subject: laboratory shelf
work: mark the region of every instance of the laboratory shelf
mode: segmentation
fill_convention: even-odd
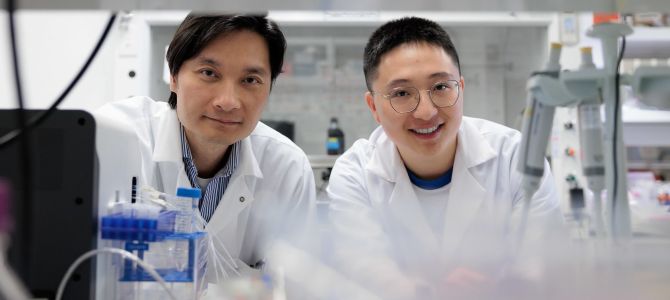
[[[656,170],[670,170],[670,162],[654,162],[634,161],[629,161],[626,166],[630,169],[645,169]]]
[[[340,155],[307,155],[309,161],[312,168],[313,169],[322,169],[331,168],[334,166],[335,162],[339,156]]]
[[[666,59],[670,58],[670,27],[634,27],[633,32],[630,36],[626,37],[627,41],[626,50],[624,54],[624,58],[651,58]]]
[[[624,142],[626,146],[670,146],[670,111],[652,110],[624,107],[622,111],[623,131]]]

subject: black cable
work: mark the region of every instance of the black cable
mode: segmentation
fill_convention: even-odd
[[[613,231],[615,230],[616,218],[616,202],[618,186],[618,172],[619,172],[617,164],[617,137],[619,114],[619,91],[620,75],[619,68],[625,51],[626,41],[625,36],[622,36],[621,48],[618,57],[615,72],[615,87],[614,112],[614,116],[612,121],[614,126],[613,129],[613,158],[612,156],[613,164],[613,187],[611,192],[613,196],[611,203],[611,227]]]
[[[20,235],[16,235],[17,243],[22,251],[30,251],[32,248],[31,236],[32,232],[32,225],[30,221],[30,216],[32,212],[32,193],[31,188],[32,170],[30,144],[30,133],[27,129],[27,118],[25,109],[22,89],[16,38],[15,17],[16,4],[14,0],[8,0],[8,17],[10,33],[10,40],[17,101],[18,106],[17,115],[17,124],[20,131],[25,133],[21,136],[20,143],[19,164],[20,166],[21,180],[23,184],[22,189],[23,199],[15,198],[13,202],[20,206],[21,216],[20,222],[23,230]],[[27,267],[29,262],[29,255],[21,254],[19,272],[25,279]],[[18,188],[18,184],[14,185]]]
[[[78,82],[89,67],[93,60],[97,55],[103,43],[106,39],[110,31],[116,17],[116,13],[112,13],[101,36],[94,49],[89,56],[87,60],[75,77],[67,87],[48,109],[40,114],[30,119],[30,121],[25,128],[20,127],[18,129],[11,131],[0,138],[0,149],[1,149],[15,141],[27,131],[43,123],[56,109],[67,96]]]

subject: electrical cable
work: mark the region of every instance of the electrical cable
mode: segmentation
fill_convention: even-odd
[[[19,155],[22,186],[22,193],[23,199],[16,201],[17,205],[21,205],[21,217],[17,221],[24,225],[22,235],[15,235],[16,242],[21,249],[27,250],[32,249],[31,235],[33,230],[30,218],[32,211],[32,186],[31,182],[32,176],[32,165],[30,157],[31,153],[30,148],[30,134],[27,130],[27,119],[24,102],[21,80],[16,35],[15,16],[16,4],[14,0],[8,0],[8,16],[10,32],[10,43],[12,55],[13,70],[15,79],[15,85],[18,108],[17,115],[18,130],[25,133],[21,137],[19,147],[20,151]],[[23,267],[28,265],[28,255],[21,255],[20,262],[19,272],[23,271]],[[25,277],[28,274],[22,273]],[[2,144],[0,144],[0,149],[2,148]],[[16,184],[17,187],[21,186]]]
[[[18,109],[17,110],[17,129],[14,130],[0,137],[0,150],[14,141],[20,141],[19,147],[20,151],[19,155],[21,174],[23,201],[18,201],[22,207],[20,211],[22,212],[19,220],[23,226],[23,235],[14,237],[17,243],[21,249],[32,249],[32,242],[30,236],[33,230],[30,220],[33,209],[31,198],[33,198],[32,185],[31,139],[30,134],[30,130],[42,123],[54,112],[56,108],[66,97],[79,80],[90,65],[93,59],[97,54],[103,42],[106,38],[116,17],[116,13],[112,13],[104,32],[93,51],[84,65],[75,78],[54,103],[44,112],[32,118],[28,121],[21,81],[15,16],[16,6],[16,1],[12,0],[8,0],[7,5],[10,34],[10,43],[12,56],[13,68]],[[27,266],[29,258],[27,255],[20,255],[20,265]],[[29,274],[22,273],[23,277]],[[18,269],[22,271],[22,266]]]
[[[30,121],[25,127],[19,127],[19,129],[11,131],[0,138],[0,150],[25,134],[29,130],[43,123],[56,109],[67,96],[78,82],[89,67],[96,56],[109,33],[116,18],[117,15],[114,11],[110,16],[103,32],[94,49],[90,54],[85,63],[68,86],[46,111],[30,119]],[[12,11],[10,8],[10,21],[13,25],[12,16]],[[14,42],[13,28],[12,31],[12,44],[15,49]],[[22,102],[22,96],[18,91],[17,93]],[[24,104],[20,103],[19,110],[21,110]],[[16,75],[17,84],[18,86],[18,75]],[[18,61],[16,57],[14,61]]]
[[[612,158],[613,164],[613,187],[611,192],[613,196],[611,204],[611,226],[612,230],[615,230],[616,218],[616,204],[618,185],[618,174],[619,172],[617,164],[617,135],[619,120],[620,109],[619,100],[619,91],[620,75],[619,68],[625,51],[626,41],[625,36],[622,36],[621,48],[620,49],[615,71],[615,93],[614,106],[613,131],[612,141],[613,145],[613,154]]]
[[[121,255],[123,258],[131,260],[146,270],[148,274],[162,286],[172,300],[178,300],[168,287],[167,284],[151,265],[147,263],[132,253],[122,249],[114,248],[100,248],[102,249],[92,250],[87,252],[80,256],[68,269],[60,283],[57,291],[56,300],[61,300],[66,286],[69,279],[77,267],[86,260],[97,255],[105,253],[108,254],[114,254]]]

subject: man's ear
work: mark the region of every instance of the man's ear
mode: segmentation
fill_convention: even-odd
[[[374,97],[370,91],[365,92],[365,99],[368,106],[375,120],[378,124],[381,124],[377,108],[374,102]]]

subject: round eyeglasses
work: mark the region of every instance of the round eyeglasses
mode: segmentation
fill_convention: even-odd
[[[417,88],[410,86],[392,88],[386,91],[383,97],[389,100],[392,107],[397,113],[409,113],[414,111],[418,106],[421,97],[420,92]],[[435,106],[441,108],[453,106],[458,101],[460,90],[460,83],[456,80],[449,80],[436,83],[428,90],[426,90],[431,101]]]

